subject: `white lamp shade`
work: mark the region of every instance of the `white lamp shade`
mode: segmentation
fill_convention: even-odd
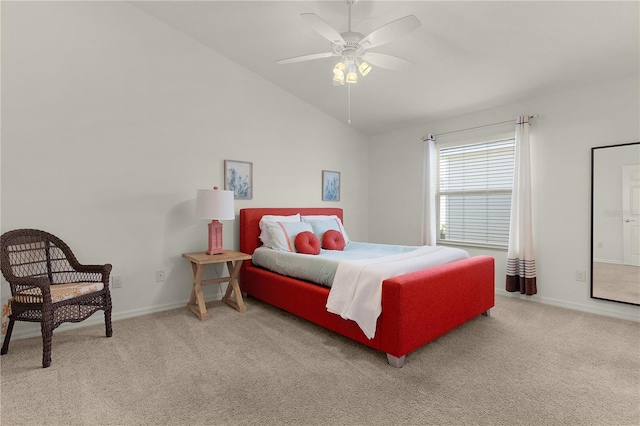
[[[235,220],[234,201],[234,192],[225,190],[213,189],[198,189],[196,199],[195,216],[199,218],[222,220]]]

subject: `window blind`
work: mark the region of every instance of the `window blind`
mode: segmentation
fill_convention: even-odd
[[[439,240],[464,243],[507,246],[509,236],[510,208],[514,166],[515,140],[511,138],[483,143],[443,148],[439,149],[437,201]]]

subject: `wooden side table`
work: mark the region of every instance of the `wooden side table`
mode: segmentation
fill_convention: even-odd
[[[239,272],[243,261],[252,259],[251,255],[231,250],[226,250],[221,254],[209,255],[204,252],[190,253],[183,253],[183,257],[190,261],[193,275],[193,287],[190,300],[187,306],[201,321],[208,320],[209,316],[207,312],[202,291],[202,286],[225,282],[229,282],[228,286],[222,301],[230,305],[240,312],[246,312],[246,307],[243,301],[238,279]],[[206,265],[222,263],[226,262],[230,276],[204,280],[202,279],[204,271]]]

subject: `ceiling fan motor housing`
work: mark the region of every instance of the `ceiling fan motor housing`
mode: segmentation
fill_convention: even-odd
[[[349,55],[354,57],[357,55],[361,54],[364,49],[360,46],[360,42],[364,37],[364,35],[360,33],[351,31],[340,33],[345,43],[343,44],[332,43],[333,52],[338,55]]]

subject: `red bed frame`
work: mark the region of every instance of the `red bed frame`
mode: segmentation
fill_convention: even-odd
[[[356,323],[328,312],[325,306],[329,292],[328,288],[301,280],[277,274],[245,262],[241,270],[240,281],[242,291],[247,294],[368,346],[386,353],[389,363],[395,367],[402,367],[406,354],[420,347],[480,314],[489,315],[489,311],[494,305],[494,258],[487,256],[478,256],[384,280],[382,288],[382,313],[378,319],[375,337],[370,340],[365,336]],[[251,254],[261,245],[259,238],[259,221],[263,215],[289,215],[299,213],[303,215],[336,215],[343,219],[343,210],[338,208],[249,208],[240,210],[240,251]]]

